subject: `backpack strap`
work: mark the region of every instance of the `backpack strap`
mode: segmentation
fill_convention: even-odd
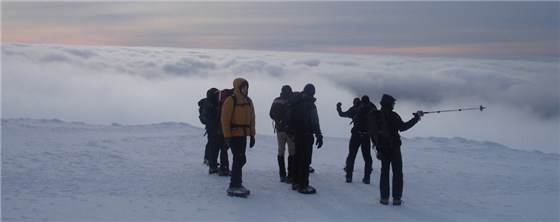
[[[250,133],[247,133],[247,129],[251,127],[251,125],[249,124],[234,124],[233,121],[234,114],[236,106],[238,106],[237,101],[237,99],[234,94],[230,96],[233,100],[233,110],[232,108],[230,127],[231,129],[236,128],[242,128],[244,132],[245,135],[247,135]],[[252,104],[252,100],[248,97],[246,97],[247,101],[248,102],[240,105],[250,105],[250,106],[252,110],[250,111],[254,112]]]
[[[229,97],[232,98],[233,102],[233,107],[232,109],[230,121],[231,121],[230,124],[230,128],[235,128],[233,127],[234,123],[233,125],[233,120],[235,109],[237,105],[237,101],[235,95],[234,96],[233,94]]]

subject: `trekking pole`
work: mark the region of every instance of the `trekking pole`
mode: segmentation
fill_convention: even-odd
[[[425,114],[431,114],[435,113],[437,114],[445,112],[457,112],[473,110],[480,110],[481,112],[488,108],[481,105],[479,107],[465,108],[456,109],[446,110],[426,111],[428,112],[420,111],[414,114],[418,114],[421,116]]]

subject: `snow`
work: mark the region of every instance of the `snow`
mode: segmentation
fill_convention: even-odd
[[[310,177],[311,184],[319,190],[316,195],[303,195],[290,190],[290,186],[279,182],[276,161],[275,137],[258,135],[256,147],[247,151],[248,162],[243,171],[244,185],[252,191],[248,199],[228,197],[225,192],[230,179],[208,174],[208,168],[202,164],[203,149],[206,141],[202,129],[183,123],[168,122],[156,124],[130,125],[119,124],[101,125],[41,119],[3,119],[2,124],[2,221],[9,221],[414,221],[558,221],[560,201],[559,183],[560,155],[516,150],[496,143],[475,141],[462,138],[419,138],[405,139],[403,145],[404,173],[404,205],[399,207],[378,205],[379,161],[375,160],[372,184],[366,185],[360,182],[363,170],[363,161],[359,153],[356,162],[354,183],[345,184],[342,168],[347,154],[347,138],[326,138],[324,147],[314,151],[313,166],[317,172]]]

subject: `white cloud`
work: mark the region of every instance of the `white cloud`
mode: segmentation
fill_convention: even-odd
[[[183,121],[198,125],[196,103],[210,87],[231,88],[233,78],[243,76],[250,81],[250,94],[255,102],[257,111],[257,128],[260,133],[273,134],[268,112],[273,98],[278,96],[282,85],[290,84],[294,90],[301,90],[306,83],[314,83],[317,88],[318,106],[323,130],[327,135],[344,137],[349,135],[349,120],[337,117],[335,103],[341,101],[346,106],[350,104],[353,97],[368,94],[375,103],[384,92],[399,98],[397,109],[404,119],[410,118],[412,112],[418,109],[455,108],[462,105],[475,106],[482,104],[490,107],[486,113],[468,113],[427,116],[423,122],[403,136],[459,136],[500,142],[518,148],[537,149],[549,152],[558,152],[559,114],[559,72],[555,62],[426,58],[273,52],[261,51],[107,47],[5,44],[2,47],[3,65],[2,100],[3,118],[31,117],[36,118],[55,118],[100,123],[146,123],[166,121]]]

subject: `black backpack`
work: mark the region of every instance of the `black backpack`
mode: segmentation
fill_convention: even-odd
[[[207,100],[208,99],[204,98],[198,101],[199,111],[199,118],[200,122],[204,125],[206,125],[207,121],[206,112],[207,114],[206,105]]]
[[[290,97],[284,99],[284,103],[276,103],[276,100],[273,104],[270,111],[270,116],[274,121],[274,129],[280,131],[284,132],[288,130],[289,113],[288,113],[290,109],[289,104]]]
[[[353,125],[361,130],[365,130],[368,128],[368,124],[369,114],[371,111],[376,109],[374,105],[373,106],[369,106],[362,104],[357,107],[358,110],[352,118],[352,120],[351,124],[355,124]]]
[[[285,111],[284,115],[285,121],[287,124],[287,132],[290,134],[295,134],[297,125],[305,127],[310,127],[310,111],[307,106],[302,96],[301,92],[294,92],[292,97],[287,102]]]
[[[373,109],[369,112],[368,117],[368,131],[369,135],[373,137],[377,144],[378,143],[382,141],[390,141],[391,137],[388,124],[387,119],[385,116],[385,113],[380,110],[374,109]]]

